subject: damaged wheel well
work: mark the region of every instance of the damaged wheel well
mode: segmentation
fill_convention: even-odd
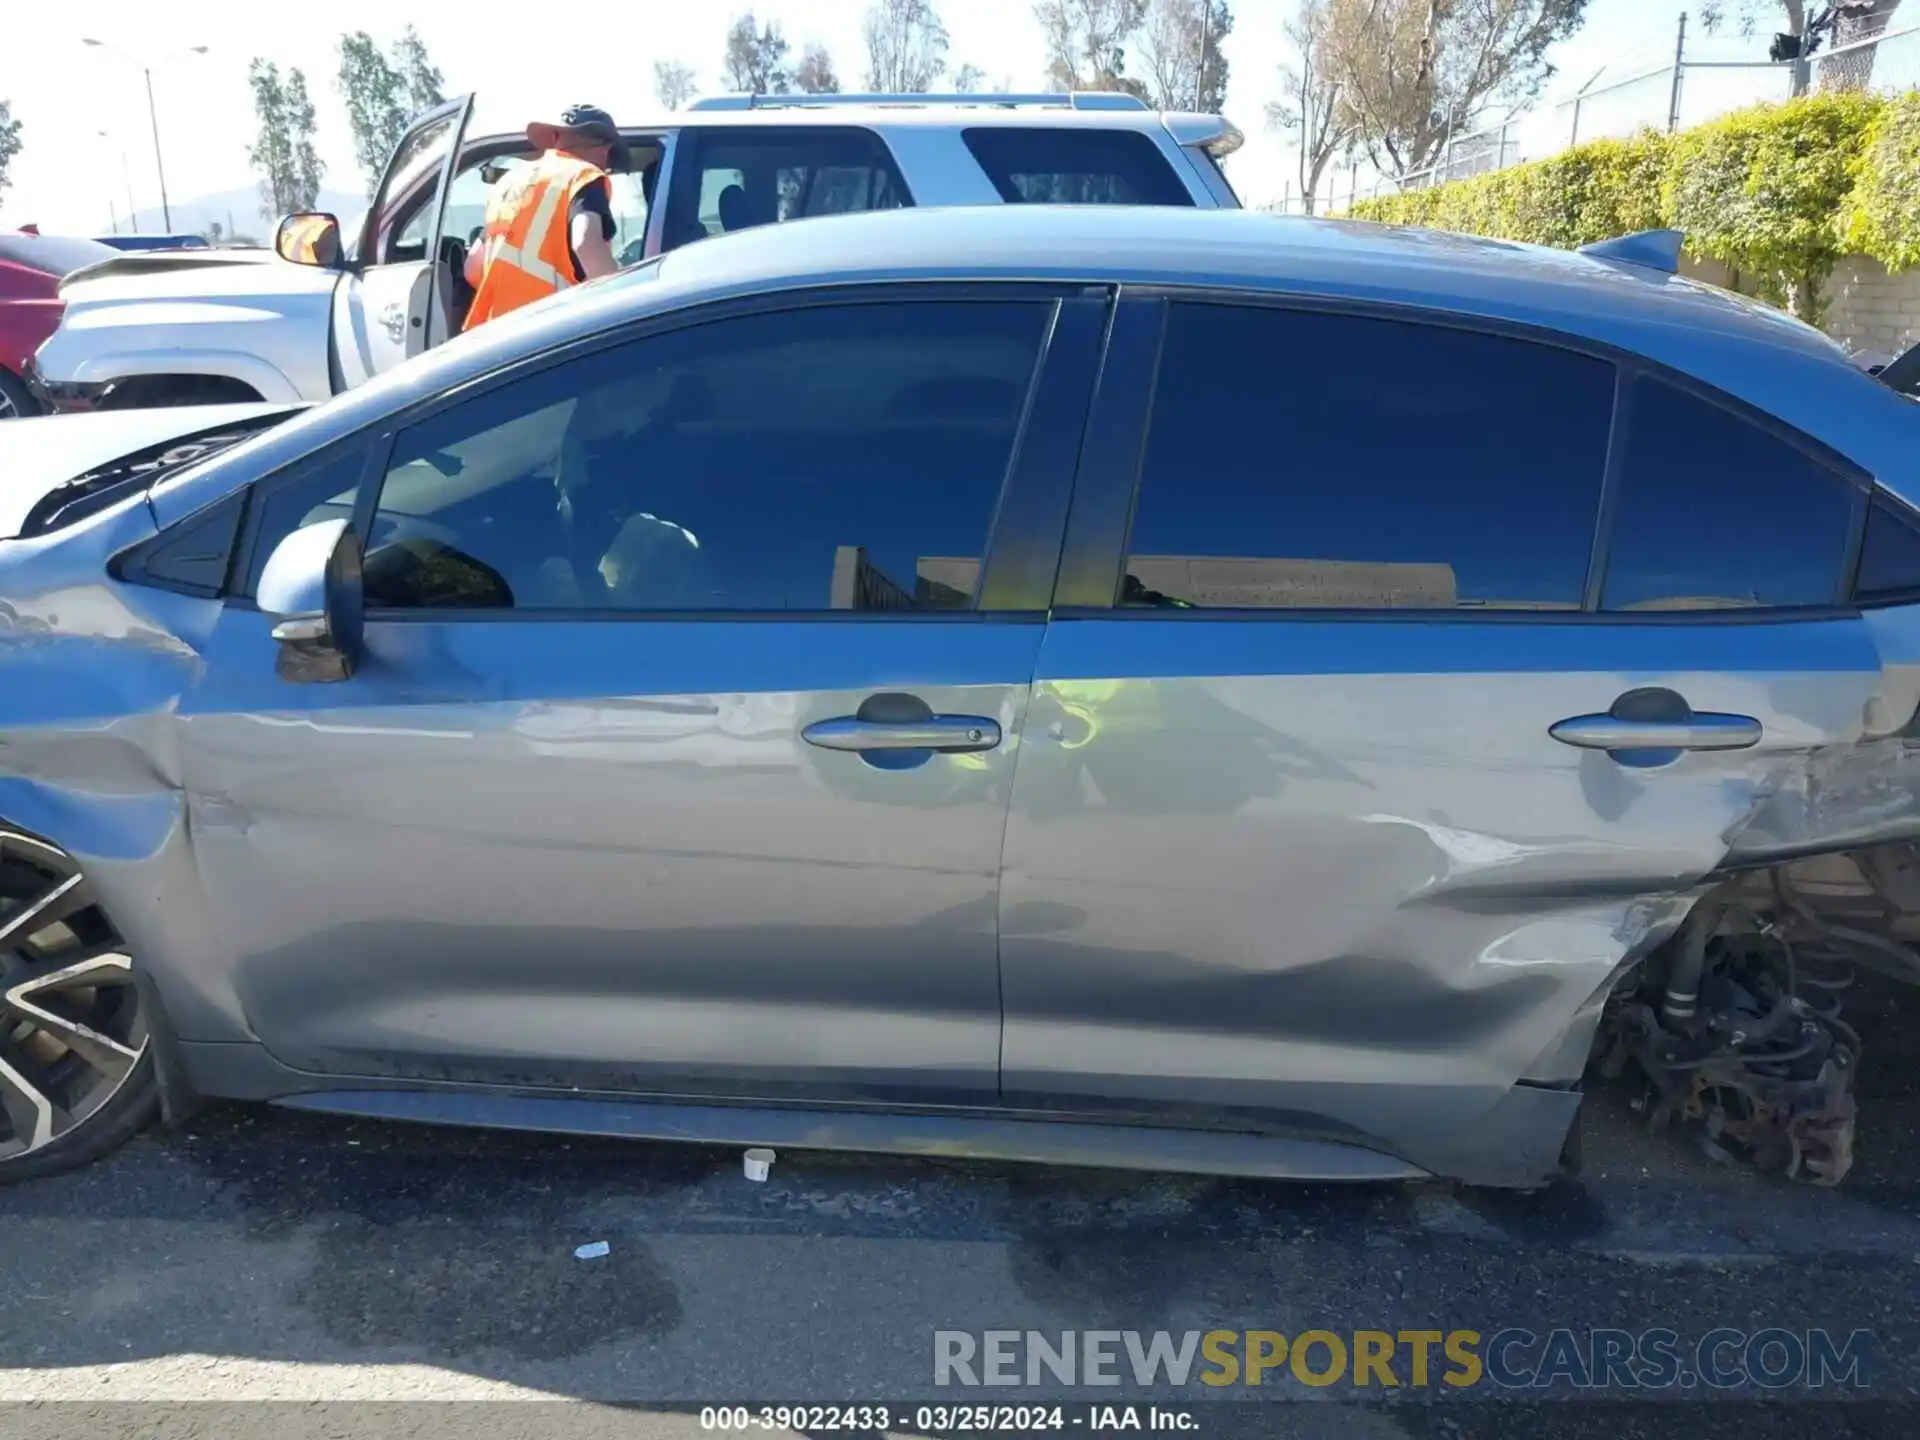
[[[1620,979],[1606,1005],[1595,1048],[1595,1064],[1604,1078],[1631,1075],[1645,1087],[1640,1101],[1652,1129],[1696,1124],[1708,1153],[1830,1186],[1842,1180],[1853,1162],[1856,1107],[1853,1091],[1862,1049],[1859,1035],[1840,1013],[1858,967],[1911,983],[1920,981],[1920,845],[1895,841],[1802,858],[1728,875],[1698,900],[1679,931]]]

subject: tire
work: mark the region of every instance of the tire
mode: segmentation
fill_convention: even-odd
[[[87,1164],[124,1144],[156,1115],[159,1098],[146,993],[136,981],[132,957],[74,859],[43,839],[0,823],[0,1184],[35,1178]]]
[[[80,1125],[43,1148],[12,1160],[0,1161],[0,1186],[41,1178],[80,1168],[117,1150],[145,1129],[158,1114],[159,1098],[151,1053],[142,1056],[136,1071],[107,1104]]]
[[[0,421],[15,418],[24,418],[40,415],[42,408],[24,382],[7,370],[0,368]]]

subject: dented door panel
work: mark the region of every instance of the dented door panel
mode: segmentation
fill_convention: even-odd
[[[1426,1165],[1452,1154],[1519,1083],[1562,1088],[1577,1082],[1602,992],[1624,962],[1665,938],[1744,825],[1822,756],[1857,743],[1882,674],[1872,629],[1864,620],[1537,623],[1116,618],[1056,621],[1043,647],[1009,826],[1002,888],[1003,1093],[1010,1102],[1207,1111],[1276,1124],[1359,1131]],[[1648,686],[1675,690],[1695,708],[1758,718],[1763,736],[1751,749],[1695,752],[1646,768],[1554,741],[1549,727]]]

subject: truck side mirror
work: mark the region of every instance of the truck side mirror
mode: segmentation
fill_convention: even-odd
[[[276,546],[263,569],[256,596],[260,610],[276,619],[271,633],[279,648],[275,672],[285,680],[306,683],[341,681],[351,677],[361,657],[364,627],[364,598],[361,545],[349,519],[334,519],[293,531]]]
[[[308,212],[289,215],[281,221],[275,235],[274,248],[279,257],[294,263],[325,268],[336,268],[342,260],[342,246],[339,222],[332,213]]]

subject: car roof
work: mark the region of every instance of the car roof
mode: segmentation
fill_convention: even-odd
[[[1037,281],[1183,288],[1323,304],[1360,304],[1537,328],[1579,343],[1634,354],[1699,379],[1817,438],[1914,503],[1920,502],[1920,408],[1850,364],[1842,348],[1819,332],[1756,301],[1644,266],[1529,245],[1369,223],[1180,207],[1006,205],[902,210],[812,219],[700,240],[644,267],[555,296],[493,322],[274,431],[268,439],[361,424],[534,353],[665,311],[731,297],[788,290],[919,281]],[[1271,356],[1275,385],[1284,385],[1290,355]],[[1382,385],[1418,386],[1419,375],[1382,374]]]
[[[620,129],[630,136],[641,132],[671,130],[691,126],[722,128],[824,126],[878,128],[960,128],[993,127],[1160,131],[1167,115],[1179,113],[1139,109],[1075,109],[1064,106],[908,102],[866,105],[806,103],[803,96],[753,108],[638,112],[615,115]],[[512,116],[477,110],[464,145],[489,145],[522,137],[523,126],[514,126]]]

